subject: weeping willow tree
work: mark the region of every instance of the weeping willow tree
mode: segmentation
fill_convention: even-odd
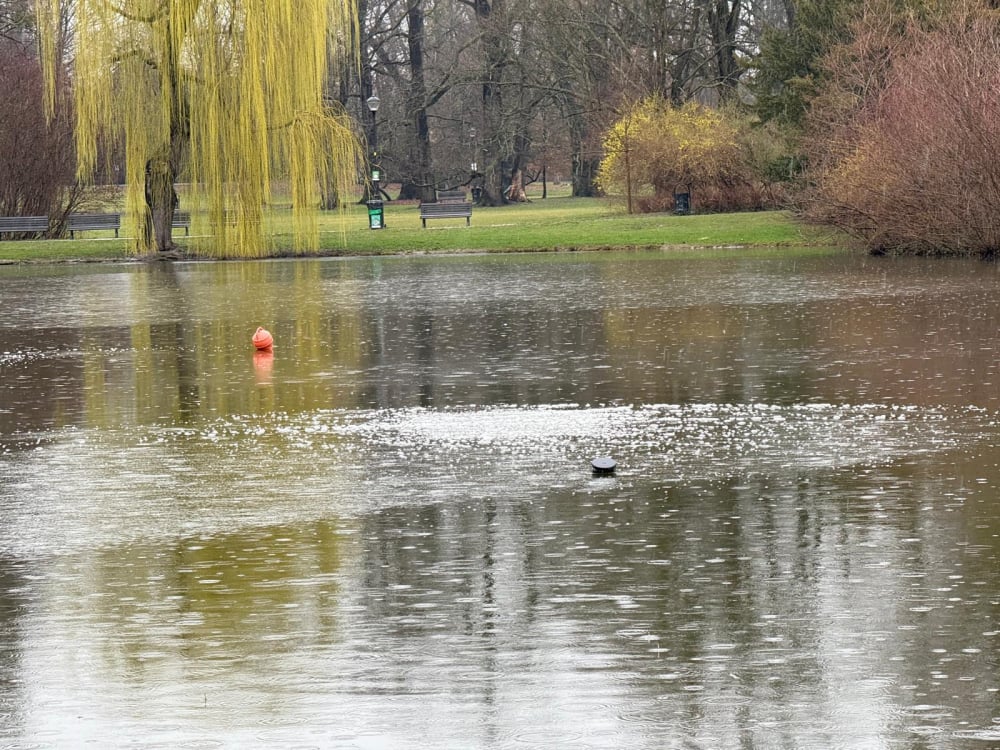
[[[95,172],[101,138],[117,138],[124,144],[126,175],[126,212],[137,228],[136,253],[173,253],[172,218],[179,202],[174,187],[182,168],[191,187],[190,204],[206,217],[210,231],[198,250],[214,256],[259,257],[272,250],[273,239],[263,213],[277,180],[287,181],[293,208],[293,241],[296,251],[307,251],[318,246],[317,214],[320,185],[333,185],[342,195],[351,189],[360,150],[345,111],[326,104],[322,96],[330,60],[346,61],[345,45],[332,44],[330,40],[357,39],[355,0],[71,0],[71,25],[74,35],[71,77],[75,93],[78,178],[87,179]],[[59,65],[56,51],[63,0],[35,0],[49,91],[54,92]]]

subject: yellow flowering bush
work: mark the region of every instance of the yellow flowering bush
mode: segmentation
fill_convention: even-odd
[[[630,198],[639,211],[658,211],[672,209],[675,192],[690,192],[702,210],[730,210],[738,208],[756,208],[762,199],[759,181],[754,179],[750,165],[749,124],[727,112],[691,102],[677,108],[659,97],[651,97],[636,103],[608,130],[603,139],[604,156],[598,174],[598,186],[607,195]]]

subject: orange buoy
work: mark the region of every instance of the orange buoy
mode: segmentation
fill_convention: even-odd
[[[258,327],[252,338],[253,345],[259,350],[266,350],[271,349],[273,342],[273,337],[267,330],[262,327]]]

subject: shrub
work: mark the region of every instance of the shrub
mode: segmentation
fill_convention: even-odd
[[[630,201],[630,209],[647,212],[673,209],[675,192],[690,192],[699,211],[729,211],[773,207],[781,201],[781,191],[762,179],[769,135],[761,138],[762,131],[755,133],[748,120],[729,110],[712,109],[692,102],[676,108],[659,98],[653,97],[637,103],[619,119],[604,136],[604,155],[596,181],[603,192]]]
[[[0,111],[0,215],[53,215],[61,210],[67,186],[73,183],[74,157],[70,124],[64,116],[47,123],[43,106],[41,70],[37,59],[25,46],[14,40],[0,37],[0,90],[4,91],[6,100]]]
[[[920,27],[910,20],[903,41],[890,46],[871,25],[829,61],[841,84],[814,108],[814,128],[815,186],[805,197],[806,216],[839,227],[859,238],[871,251],[929,254],[996,254],[1000,248],[1000,139],[1000,22],[994,13],[964,9]],[[863,88],[844,86],[852,70],[862,70],[861,59],[873,60],[877,54],[882,61],[874,84]]]

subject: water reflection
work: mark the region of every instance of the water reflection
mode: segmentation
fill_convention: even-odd
[[[979,748],[1000,745],[1000,619],[996,357],[1000,300],[992,265],[873,261],[789,251],[786,257],[682,260],[650,254],[212,264],[0,271],[0,463],[0,740],[15,746],[549,748]],[[272,357],[254,354],[248,338],[264,322],[277,340]],[[620,461],[615,477],[592,477],[588,461],[608,453]]]

